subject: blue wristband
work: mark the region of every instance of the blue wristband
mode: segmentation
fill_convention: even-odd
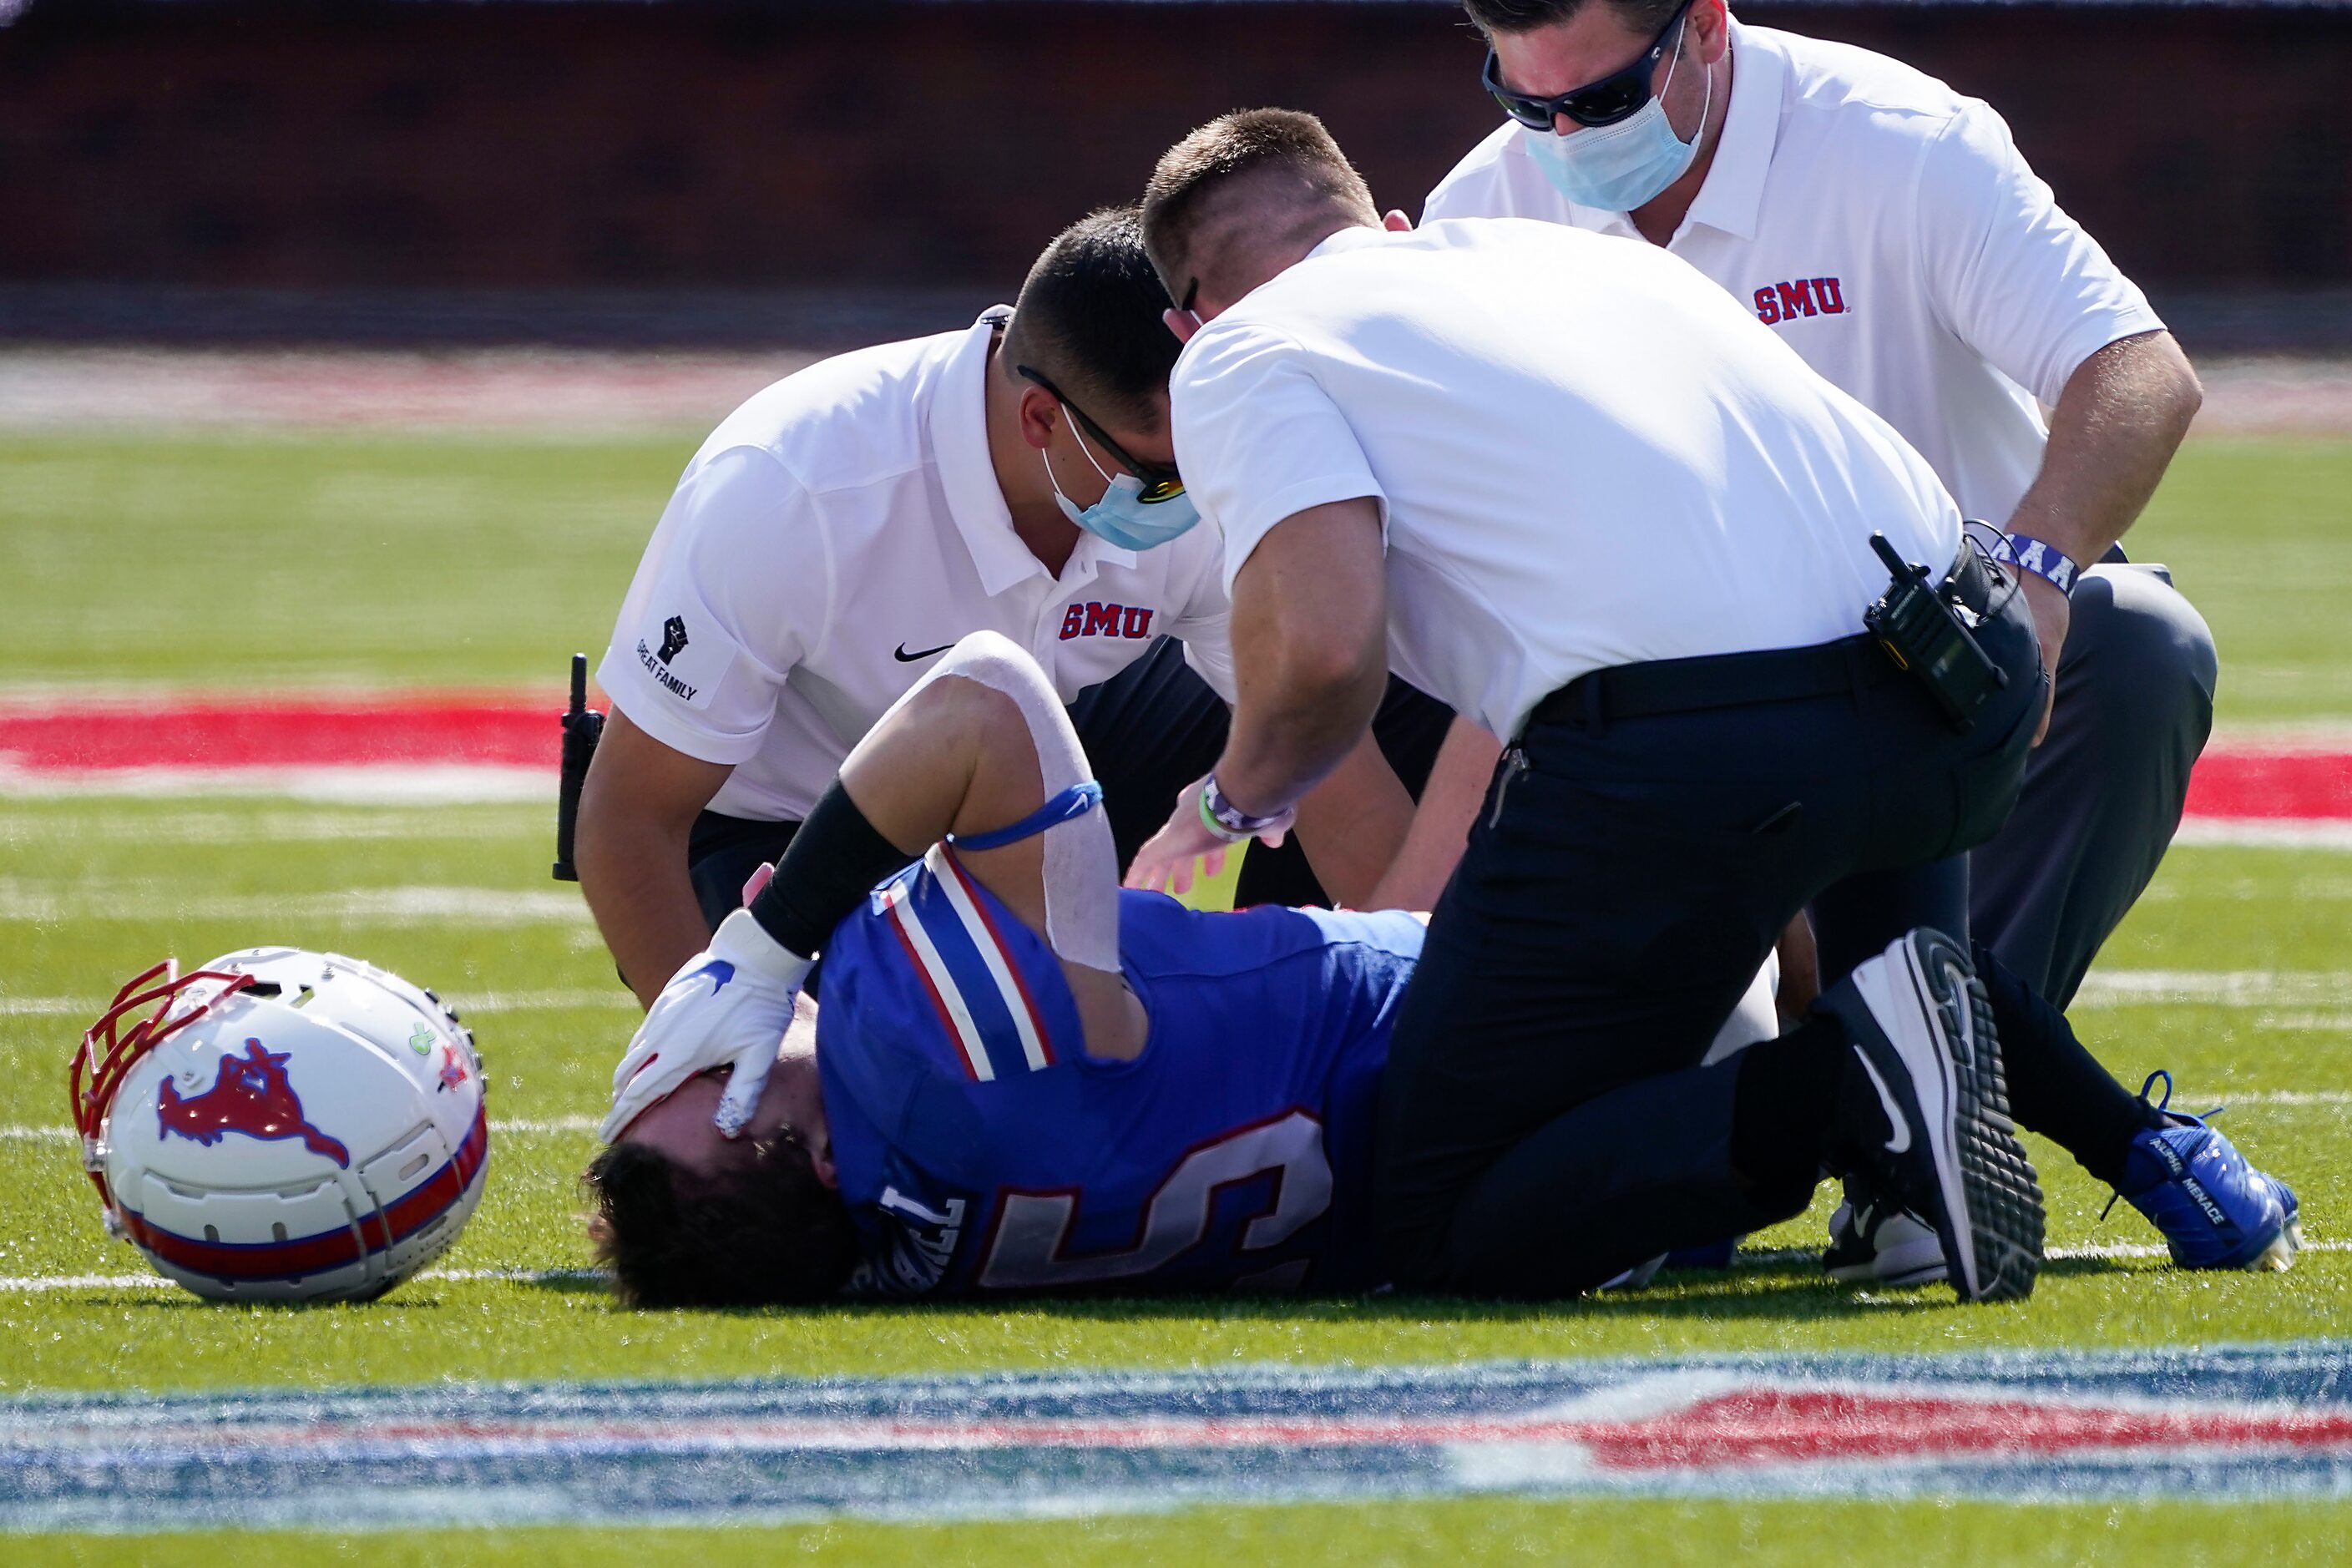
[[[2046,542],[2023,534],[2002,534],[2000,544],[1992,551],[1993,559],[2043,578],[2070,597],[2081,569],[2074,560]]]

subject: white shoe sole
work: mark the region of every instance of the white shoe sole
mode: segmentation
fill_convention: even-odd
[[[1879,959],[1856,968],[1853,983],[1903,1065],[1924,1124],[1910,1131],[1925,1139],[1937,1179],[1946,1274],[1963,1300],[2020,1300],[2031,1294],[2042,1258],[2044,1218],[2039,1184],[2010,1119],[1989,1000],[1958,949],[1939,934],[1922,931],[1898,941]]]

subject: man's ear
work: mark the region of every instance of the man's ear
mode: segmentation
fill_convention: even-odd
[[[1401,209],[1392,209],[1383,215],[1382,226],[1388,232],[1400,233],[1411,232],[1413,226],[1411,218]]]
[[[1042,388],[1030,384],[1024,386],[1017,408],[1017,423],[1023,440],[1034,449],[1045,450],[1049,445],[1060,411],[1058,401]]]
[[[1702,62],[1711,66],[1721,58],[1727,47],[1728,16],[1723,0],[1696,0],[1687,25],[1694,30],[1698,57]]]
[[[813,1173],[823,1186],[831,1191],[838,1191],[839,1184],[837,1170],[832,1155],[829,1133],[809,1149]]]
[[[1171,308],[1162,312],[1162,321],[1181,342],[1188,342],[1202,324],[1192,312]]]

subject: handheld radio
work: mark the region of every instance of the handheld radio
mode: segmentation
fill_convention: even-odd
[[[551,870],[553,879],[573,882],[579,880],[573,862],[575,829],[580,794],[604,723],[605,715],[586,707],[587,662],[584,654],[574,653],[571,664],[569,710],[559,718],[562,733],[556,836],[556,856]]]

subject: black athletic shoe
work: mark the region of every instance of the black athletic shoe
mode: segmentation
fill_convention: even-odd
[[[1964,950],[1939,932],[1921,927],[1824,993],[1821,1003],[1846,1024],[1854,1045],[1837,1130],[1842,1153],[1873,1179],[1889,1201],[1930,1223],[1940,1239],[1950,1282],[1962,1300],[2004,1300],[2030,1296],[2042,1258],[2045,1220],[2041,1190],[2011,1121],[1990,1001]]]

